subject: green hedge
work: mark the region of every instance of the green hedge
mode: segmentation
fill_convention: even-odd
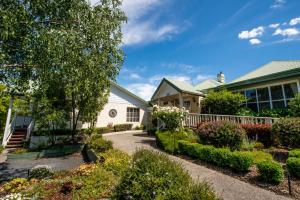
[[[190,130],[182,130],[178,132],[166,131],[157,131],[155,135],[156,135],[156,140],[157,146],[161,148],[165,151],[169,153],[178,153],[178,141],[181,140],[195,141],[195,143],[198,139],[196,135]]]
[[[278,163],[274,161],[264,161],[257,164],[257,165],[259,172],[260,175],[259,176],[262,181],[272,183],[278,184],[283,181],[284,177],[284,171],[281,165]]]
[[[186,170],[184,170],[180,164],[169,159],[167,155],[149,150],[142,149],[136,152],[133,156],[133,160],[130,168],[126,171],[119,184],[115,189],[115,193],[112,199],[131,199],[135,200],[150,199],[164,199],[193,200],[197,199],[214,200],[218,199],[210,187],[205,183],[194,183]]]
[[[291,175],[296,177],[299,178],[300,178],[300,158],[293,157],[289,157],[291,158],[288,158],[287,163],[286,162],[288,170]]]
[[[123,131],[132,130],[133,124],[116,124],[118,125],[114,125],[114,131],[116,132]]]
[[[293,157],[300,158],[300,149],[296,149],[289,151],[289,157]]]
[[[97,152],[104,152],[108,150],[113,148],[112,143],[111,141],[105,140],[103,138],[99,137],[92,137],[92,138],[88,145],[90,148]]]
[[[219,166],[223,167],[227,167],[235,171],[240,172],[245,172],[249,170],[249,169],[253,164],[253,157],[249,155],[242,152],[232,152],[228,149],[220,148],[216,148],[212,146],[207,145],[203,145],[195,143],[191,143],[186,141],[179,141],[178,143],[179,151],[184,154],[203,161]]]

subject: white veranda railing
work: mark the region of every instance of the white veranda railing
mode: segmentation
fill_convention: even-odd
[[[189,113],[184,121],[184,125],[190,127],[194,127],[198,125],[199,123],[204,122],[224,121],[229,121],[240,124],[267,124],[271,125],[276,122],[279,118],[263,117],[244,116],[226,115],[206,114],[202,114],[190,113],[190,115]]]

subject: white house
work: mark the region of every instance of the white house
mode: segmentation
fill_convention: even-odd
[[[108,103],[104,106],[103,110],[99,112],[96,123],[95,127],[107,127],[108,125],[125,124],[133,124],[133,127],[144,125],[146,125],[147,121],[147,110],[148,102],[139,97],[117,84],[111,81],[109,100],[108,98]],[[87,128],[89,124],[83,124],[83,128]]]

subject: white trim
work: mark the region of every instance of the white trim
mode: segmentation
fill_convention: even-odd
[[[271,87],[270,86],[266,87],[268,88],[269,96],[270,108],[273,109],[273,104],[271,94]]]
[[[284,84],[280,85],[282,86],[282,90],[284,103],[285,107],[287,107],[286,99],[287,101],[284,88]]]

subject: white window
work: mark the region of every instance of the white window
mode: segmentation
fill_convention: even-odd
[[[189,109],[191,106],[191,102],[189,101],[184,101],[183,106],[187,109]]]
[[[139,122],[140,120],[140,110],[141,109],[137,108],[128,107],[127,110],[127,116],[126,121],[129,122]]]
[[[265,109],[276,108],[282,108],[287,107],[290,100],[295,97],[295,96],[298,92],[297,82],[292,82],[294,83],[289,83],[285,84],[275,85],[268,87],[254,89],[250,89],[245,91],[240,91],[240,93],[245,95],[247,99],[247,101],[245,105],[249,108],[254,111],[261,111]]]

